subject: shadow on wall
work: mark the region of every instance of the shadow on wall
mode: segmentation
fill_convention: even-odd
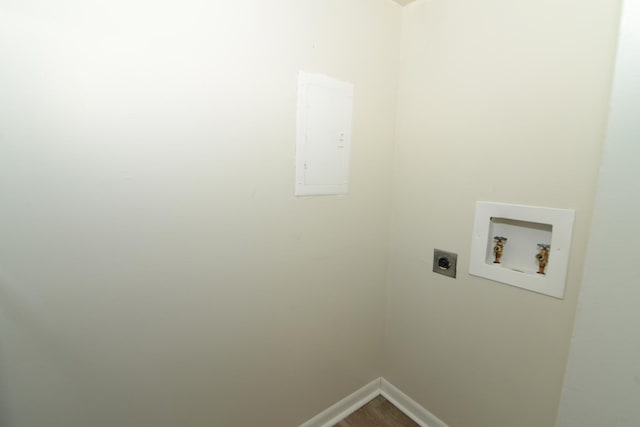
[[[0,410],[0,426],[11,425],[11,417],[9,401],[10,397],[8,388],[11,381],[8,371],[3,363],[9,358],[7,338],[12,324],[18,319],[26,316],[18,314],[20,305],[17,293],[11,286],[12,282],[3,271],[0,271],[0,380]],[[23,301],[22,305],[26,304]]]
[[[21,363],[17,365],[24,369],[31,369],[34,363],[45,363],[54,367],[59,375],[70,378],[72,372],[82,368],[82,362],[69,351],[72,347],[65,344],[64,340],[60,339],[52,327],[53,322],[47,322],[46,315],[39,315],[42,302],[34,295],[29,295],[26,288],[17,286],[18,281],[0,269],[0,426],[12,425],[16,423],[11,412],[13,378],[6,366],[13,359],[20,359]],[[27,346],[33,355],[37,353],[39,360],[23,359],[20,354],[20,349]]]

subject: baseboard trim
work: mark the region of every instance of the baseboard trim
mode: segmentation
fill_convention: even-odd
[[[354,412],[379,395],[383,396],[409,417],[422,427],[448,427],[445,423],[389,382],[383,378],[379,377],[333,405],[306,422],[300,425],[300,427],[331,427]]]
[[[308,421],[302,424],[300,427],[332,427],[346,417],[360,408],[380,394],[380,378],[379,377],[320,413]]]
[[[380,382],[381,390],[381,395],[383,396],[394,405],[422,427],[448,427],[444,422],[430,412],[382,377]]]

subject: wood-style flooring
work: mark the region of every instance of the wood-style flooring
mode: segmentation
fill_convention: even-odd
[[[378,396],[371,401],[334,426],[335,427],[418,427],[420,426],[382,396]]]

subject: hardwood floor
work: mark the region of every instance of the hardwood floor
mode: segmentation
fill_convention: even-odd
[[[378,396],[355,412],[334,426],[335,427],[419,427],[419,425],[412,420],[382,396]]]

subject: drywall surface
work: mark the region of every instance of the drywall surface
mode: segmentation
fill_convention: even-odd
[[[24,0],[0,5],[0,357],[0,426],[5,427],[290,426],[299,424],[380,375],[384,292],[390,207],[391,157],[395,128],[400,7],[389,0],[321,1],[286,0],[227,2],[187,0],[118,0],[106,2]],[[354,84],[354,113],[350,192],[346,197],[293,198],[297,70],[326,74]]]
[[[637,187],[640,177],[638,162],[640,155],[640,60],[640,0],[625,0],[607,137],[583,279],[575,328],[557,423],[557,427],[636,427],[640,424],[640,342],[637,337],[640,326],[638,264],[638,237],[640,233],[640,195]]]
[[[452,427],[539,427],[555,424],[587,241],[607,112],[619,14],[619,2],[609,0],[525,1],[422,0],[403,8],[397,143],[393,195],[392,242],[383,376]],[[468,275],[468,268],[475,201],[480,200],[573,209],[576,213],[565,300],[561,300]],[[433,248],[458,252],[458,278],[454,280],[431,272]]]

